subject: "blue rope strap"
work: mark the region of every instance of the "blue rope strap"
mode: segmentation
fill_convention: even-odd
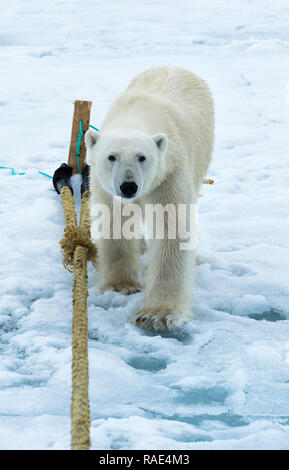
[[[80,128],[77,141],[76,150],[76,160],[78,171],[82,176],[82,173],[79,165],[79,161],[80,149],[82,137],[83,135],[82,120],[80,120],[79,125]]]
[[[83,130],[82,124],[82,120],[80,120],[79,125],[80,128],[77,141],[76,150],[76,160],[78,171],[81,175],[83,175],[82,174],[79,163],[79,159],[81,143],[82,138],[85,132]],[[99,129],[91,125],[88,126],[94,129],[94,130],[99,131]]]
[[[10,169],[11,171],[11,175],[23,175],[27,173],[25,172],[16,172],[14,168],[11,167],[1,166],[0,165],[0,169]],[[45,173],[41,171],[38,171],[38,173],[48,177],[50,178],[54,178],[48,174]]]

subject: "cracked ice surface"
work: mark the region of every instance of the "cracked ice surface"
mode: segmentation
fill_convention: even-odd
[[[149,67],[162,64],[176,64],[196,72],[209,82],[216,101],[216,146],[209,176],[215,179],[214,186],[203,186],[199,207],[200,237],[196,278],[194,310],[196,318],[174,335],[151,334],[125,323],[127,316],[140,306],[142,293],[128,297],[115,293],[100,294],[95,287],[95,273],[89,267],[89,344],[92,447],[112,449],[248,449],[289,449],[289,289],[288,278],[289,240],[288,97],[289,66],[288,1],[248,1],[174,1],[135,2],[124,0],[121,6],[114,0],[103,2],[87,1],[85,8],[78,2],[51,1],[47,4],[14,0],[1,15],[0,55],[2,65],[0,111],[2,164],[25,172],[24,176],[11,176],[9,170],[1,170],[1,177],[0,392],[0,448],[49,449],[70,448],[69,418],[71,385],[71,298],[72,276],[63,269],[58,242],[63,232],[63,219],[60,201],[52,189],[50,181],[36,171],[51,172],[67,158],[73,102],[76,98],[93,100],[92,123],[99,126],[111,101],[126,85],[133,75]]]

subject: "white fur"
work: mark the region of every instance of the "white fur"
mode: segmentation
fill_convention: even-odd
[[[175,67],[168,66],[153,68],[135,77],[124,92],[117,98],[108,111],[100,133],[91,130],[86,133],[86,142],[91,170],[90,186],[91,190],[91,204],[102,203],[112,207],[112,195],[120,195],[120,186],[123,181],[134,181],[137,185],[138,189],[133,202],[142,205],[146,203],[158,204],[185,204],[196,203],[199,189],[211,159],[214,136],[214,115],[213,102],[209,88],[204,81],[191,72]],[[179,250],[179,240],[164,239],[151,241],[148,256],[148,269],[144,292],[143,308],[131,316],[130,321],[142,327],[156,330],[179,327],[190,317],[190,302],[193,277],[194,252]],[[100,289],[132,293],[141,289],[140,278],[140,240],[100,240],[99,247]],[[110,153],[116,157],[114,162],[107,160]],[[144,155],[146,159],[143,163],[138,160],[140,155]],[[123,199],[124,203],[133,199]]]

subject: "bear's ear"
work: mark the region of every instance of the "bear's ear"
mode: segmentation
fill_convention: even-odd
[[[100,133],[92,129],[88,129],[85,134],[85,142],[86,146],[92,148],[96,143],[99,138],[100,134]]]
[[[167,135],[163,133],[160,133],[153,136],[153,139],[157,146],[160,151],[163,152],[166,150],[168,143],[168,139]]]

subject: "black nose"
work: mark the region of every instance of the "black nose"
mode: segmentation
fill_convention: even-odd
[[[122,193],[124,196],[129,198],[134,196],[134,195],[137,191],[138,187],[136,183],[134,182],[130,182],[126,181],[120,185],[120,189]]]

